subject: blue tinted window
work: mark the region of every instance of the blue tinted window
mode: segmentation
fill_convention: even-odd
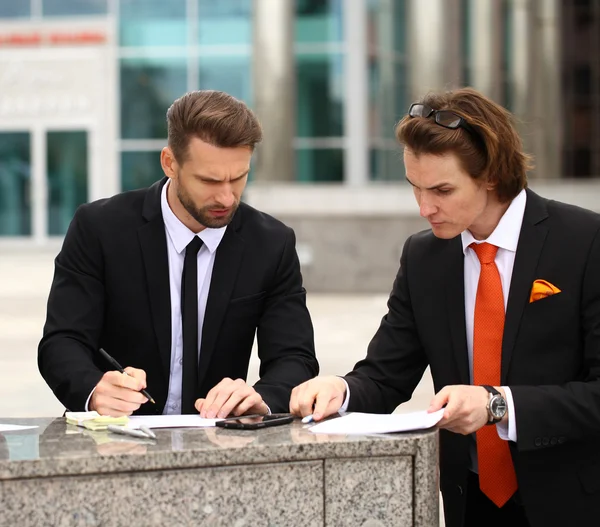
[[[155,182],[165,176],[162,170],[160,160],[160,151],[144,151],[142,152],[123,152],[121,155],[121,183],[122,191],[126,191],[149,187]]]
[[[78,206],[86,202],[88,195],[88,166],[87,131],[53,131],[47,133],[47,160],[46,171],[48,192],[47,197],[48,217],[48,235],[64,235]]]
[[[186,45],[187,39],[186,4],[185,0],[119,0],[119,28],[120,42],[121,46],[163,46]]]
[[[295,28],[295,42],[341,42],[343,38],[342,0],[295,0],[296,4]]]
[[[139,58],[139,59],[121,59],[121,132],[123,138],[133,138],[137,139],[150,138],[162,139],[167,137],[166,112],[174,100],[186,92],[187,73],[185,59]]]
[[[42,11],[44,16],[100,15],[107,13],[107,0],[43,0],[42,5]],[[22,0],[17,3],[24,2]]]
[[[200,57],[199,74],[199,88],[223,91],[251,105],[252,95],[251,60],[249,56],[204,56]]]
[[[202,45],[237,44],[250,44],[252,40],[252,0],[202,0],[198,0],[199,28],[198,42]]]
[[[401,149],[399,147],[387,149],[385,148],[379,149],[370,149],[370,176],[371,180],[382,181],[405,181],[405,173]]]
[[[0,132],[0,236],[9,235],[31,235],[31,141],[29,132]]]
[[[338,137],[343,135],[343,71],[342,64],[343,60],[341,54],[298,54],[297,59],[297,137],[321,137],[334,136]]]
[[[343,149],[336,149],[330,148],[324,149],[306,148],[296,149],[296,165],[297,169],[296,180],[302,182],[316,181],[329,182],[342,181],[344,173],[344,153]]]
[[[31,7],[30,0],[22,0],[18,1],[12,0],[0,0],[0,18],[6,18],[29,17],[31,16]]]

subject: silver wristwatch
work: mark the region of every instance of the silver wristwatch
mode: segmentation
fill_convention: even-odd
[[[488,403],[486,407],[488,414],[488,425],[495,424],[501,421],[506,414],[507,410],[507,405],[506,401],[500,392],[491,386],[487,385],[482,385],[489,393]]]

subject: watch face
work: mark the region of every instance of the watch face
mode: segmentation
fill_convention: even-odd
[[[492,415],[493,415],[495,419],[502,419],[506,413],[507,409],[506,400],[501,396],[497,395],[493,396],[490,402],[490,411]]]

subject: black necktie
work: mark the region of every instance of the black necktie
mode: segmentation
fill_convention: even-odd
[[[197,254],[203,243],[199,237],[195,236],[186,248],[181,284],[181,301],[183,344],[182,406],[181,414],[188,414],[197,413],[194,406],[197,392],[198,369],[198,299]]]

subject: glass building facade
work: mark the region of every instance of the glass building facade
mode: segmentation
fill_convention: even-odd
[[[253,106],[252,56],[253,46],[252,0],[172,0],[168,4],[159,0],[120,0],[118,12],[121,109],[121,168],[123,189],[137,188],[155,180],[162,174],[157,157],[166,134],[165,111],[174,99],[187,91],[202,89],[223,90]],[[344,181],[343,155],[344,130],[343,115],[344,96],[343,55],[344,44],[342,0],[296,0],[293,25],[294,51],[296,74],[296,163],[295,172],[297,181]]]
[[[352,185],[405,180],[400,152],[394,138],[394,127],[412,100],[429,90],[473,85],[534,125],[525,135],[526,145],[538,155],[544,176],[562,165],[561,177],[597,177],[600,164],[598,53],[577,53],[582,46],[598,46],[600,14],[597,2],[568,0],[529,1],[499,0],[279,0],[293,3],[291,12],[292,72],[294,89],[292,165],[282,179],[304,183],[331,182]],[[144,187],[163,177],[158,155],[166,142],[165,112],[173,100],[190,90],[207,89],[224,90],[254,107],[256,103],[256,0],[0,0],[0,236],[42,239],[63,234],[78,204],[118,192]],[[565,40],[561,61],[544,61],[553,53],[541,45]],[[561,21],[540,28],[538,19]],[[543,119],[566,123],[551,129]],[[261,179],[258,171],[252,170],[251,179]]]

